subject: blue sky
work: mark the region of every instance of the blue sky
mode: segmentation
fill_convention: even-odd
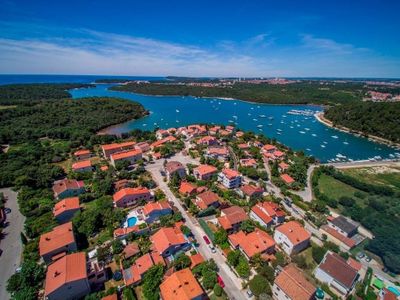
[[[49,74],[85,74],[132,75],[233,76],[358,77],[400,77],[400,1],[345,0],[331,1],[256,1],[173,1],[104,1],[100,0],[70,1],[22,1],[2,0],[0,7],[0,73]]]

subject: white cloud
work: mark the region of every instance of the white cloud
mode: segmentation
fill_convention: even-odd
[[[0,73],[82,74],[137,75],[149,76],[166,75],[195,76],[330,76],[345,77],[362,76],[389,77],[399,76],[400,65],[398,60],[382,57],[369,50],[310,35],[302,35],[295,44],[288,46],[278,45],[279,39],[268,33],[263,33],[242,41],[222,41],[213,47],[203,47],[196,45],[188,45],[153,39],[101,32],[84,29],[58,29],[50,28],[46,31],[44,27],[36,26],[35,34],[22,40],[12,35],[13,25],[20,33],[21,27],[14,24],[8,24],[7,34],[0,34],[0,68]],[[58,31],[59,35],[54,34]]]

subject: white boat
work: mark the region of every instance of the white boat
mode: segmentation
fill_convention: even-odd
[[[293,129],[295,127],[291,126],[289,127]]]
[[[316,134],[312,134],[313,138],[314,137],[318,136]]]
[[[307,132],[301,131],[299,131],[299,133],[304,134]]]
[[[147,126],[147,124],[142,124],[142,126]]]
[[[264,126],[260,124],[261,125],[257,125],[257,127],[262,128]]]
[[[238,117],[234,115],[235,116],[231,116],[235,119],[239,118]]]
[[[338,158],[342,158],[345,159],[346,157],[346,156],[339,153],[335,156]]]
[[[265,115],[259,115],[259,117],[263,118],[267,118],[266,117]]]
[[[338,139],[338,136],[335,135],[330,137],[333,137],[331,138]]]
[[[258,120],[254,118],[253,117],[253,121],[257,122]]]
[[[344,140],[343,144],[348,145],[349,143],[345,141]]]
[[[323,148],[327,147],[326,146],[322,144],[320,146]]]
[[[306,131],[309,131],[311,129],[309,128],[305,128]]]
[[[177,108],[176,111],[178,114],[180,112]]]

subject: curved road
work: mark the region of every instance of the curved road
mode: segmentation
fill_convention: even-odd
[[[10,299],[10,297],[6,290],[6,284],[9,277],[14,274],[15,270],[19,265],[21,261],[22,245],[20,238],[20,233],[23,229],[25,218],[20,212],[17,202],[17,193],[11,190],[11,188],[0,189],[0,193],[3,193],[8,199],[5,204],[5,207],[11,209],[11,213],[6,215],[8,224],[8,226],[3,229],[4,238],[0,242],[0,248],[3,252],[0,258],[0,299]]]

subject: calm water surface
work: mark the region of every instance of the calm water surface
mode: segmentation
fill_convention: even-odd
[[[118,97],[136,101],[142,104],[152,114],[141,119],[125,123],[110,129],[110,133],[117,133],[126,132],[136,128],[151,130],[156,127],[165,128],[182,126],[197,123],[226,124],[234,123],[241,129],[265,134],[266,136],[274,138],[296,150],[303,150],[308,154],[312,155],[324,162],[341,157],[349,159],[360,160],[380,156],[384,158],[392,158],[400,151],[391,147],[373,142],[366,139],[332,129],[318,122],[313,116],[291,115],[287,113],[293,109],[307,109],[320,112],[320,107],[314,106],[254,104],[237,100],[226,100],[215,98],[199,98],[188,96],[184,97],[178,96],[152,96],[107,90],[111,85],[102,84],[90,89],[78,89],[70,91],[74,98],[94,96],[107,96]]]

